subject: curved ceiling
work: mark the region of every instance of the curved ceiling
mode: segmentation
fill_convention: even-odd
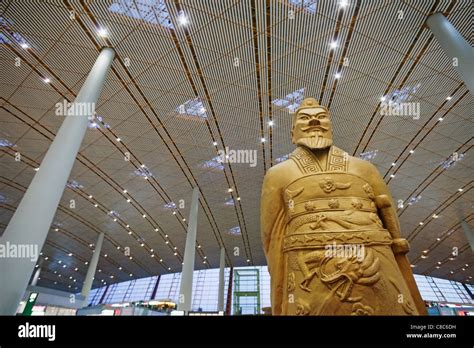
[[[117,53],[97,106],[98,121],[88,129],[42,253],[40,285],[73,291],[81,287],[98,233],[105,232],[106,236],[94,286],[181,270],[192,187],[200,188],[196,269],[219,267],[219,247],[225,247],[227,266],[260,265],[266,263],[260,240],[259,223],[260,189],[265,172],[294,149],[290,141],[291,109],[303,96],[314,96],[332,113],[335,143],[351,154],[367,158],[379,169],[397,202],[403,235],[412,243],[409,257],[417,273],[472,283],[472,251],[460,222],[463,218],[472,231],[472,120],[473,98],[425,24],[428,14],[442,11],[469,42],[472,6],[470,1],[383,1],[351,0],[342,10],[336,1],[278,1],[274,0],[166,1],[123,0],[101,1],[6,1],[0,4],[3,33],[1,37],[1,128],[0,223],[2,233],[64,119],[55,115],[56,104],[74,100],[102,46],[112,46]],[[379,106],[383,96],[420,103],[420,118],[381,116]],[[218,150],[227,149],[257,151],[256,167],[245,163],[220,164],[215,161]],[[457,248],[458,256],[452,257],[453,248]]]

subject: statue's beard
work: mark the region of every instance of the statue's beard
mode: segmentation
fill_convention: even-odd
[[[305,146],[306,147],[310,149],[323,149],[327,148],[331,146],[333,142],[332,138],[322,136],[318,135],[319,136],[307,137],[302,137],[300,138],[296,141],[297,145]]]

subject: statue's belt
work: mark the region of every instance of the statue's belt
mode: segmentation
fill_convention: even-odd
[[[375,204],[371,199],[359,197],[342,197],[312,199],[301,201],[295,199],[292,204],[288,205],[287,210],[287,222],[301,215],[311,213],[333,211],[337,211],[358,210],[368,212],[376,213],[377,211]]]
[[[286,236],[283,242],[283,252],[305,249],[317,249],[324,248],[328,245],[333,244],[363,244],[364,246],[379,245],[386,245],[390,246],[392,243],[392,239],[388,231],[384,229],[373,229],[371,230],[349,230],[334,232],[321,231],[315,232],[299,233]]]

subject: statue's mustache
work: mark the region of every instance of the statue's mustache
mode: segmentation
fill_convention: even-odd
[[[309,125],[309,126],[301,128],[301,130],[305,132],[308,131],[315,130],[319,130],[328,131],[328,129],[330,128],[319,125]]]

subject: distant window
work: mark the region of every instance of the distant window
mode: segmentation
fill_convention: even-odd
[[[174,29],[171,19],[164,0],[121,0],[113,3],[108,9],[111,12],[126,16],[132,18],[142,20],[152,24],[157,24],[170,29]]]
[[[12,147],[17,146],[15,145],[9,141],[5,139],[0,139],[0,147]]]
[[[316,13],[317,7],[317,0],[289,0],[289,3],[293,5],[303,9],[305,11],[311,13]]]
[[[301,103],[304,98],[304,94],[305,88],[302,88],[286,95],[284,98],[279,99],[275,99],[271,102],[275,105],[283,108],[283,107],[287,109],[291,112],[295,112],[295,110],[299,107]]]
[[[285,161],[289,158],[290,154],[285,154],[287,155],[284,155],[275,159],[276,162],[279,163]]]
[[[228,231],[229,234],[234,235],[241,235],[241,231],[240,226],[237,226],[230,228]]]
[[[210,160],[203,162],[202,167],[207,168],[215,169],[220,170],[224,170],[224,167],[218,155]]]
[[[177,116],[179,116],[187,118],[191,118],[199,120],[203,120],[207,119],[206,110],[200,98],[194,98],[196,99],[189,100],[184,103],[180,105],[176,108]]]
[[[141,166],[137,169],[134,172],[135,175],[140,176],[146,178],[148,178],[153,177],[153,173],[145,166],[143,166],[145,165]]]
[[[66,186],[69,188],[74,189],[82,189],[83,187],[83,185],[79,184],[76,180],[72,180],[68,182],[67,182]]]
[[[364,160],[369,161],[373,160],[376,156],[378,152],[378,150],[370,150],[372,151],[367,151],[363,153],[360,154],[359,157]]]
[[[234,206],[235,204],[234,199],[231,197],[227,199],[226,200],[224,204],[228,206]]]

